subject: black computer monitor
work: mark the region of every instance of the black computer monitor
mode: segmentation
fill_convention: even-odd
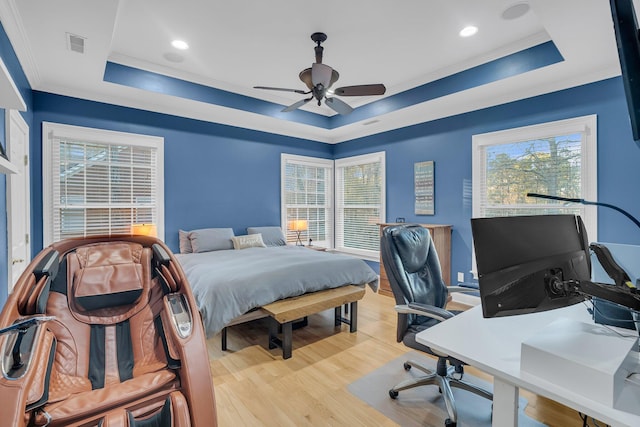
[[[583,293],[567,292],[566,283],[586,281],[590,281],[591,269],[587,235],[580,216],[570,215],[539,215],[537,216],[523,216],[471,219],[482,308],[484,317],[494,317],[530,313],[558,308],[577,303],[587,298]]]

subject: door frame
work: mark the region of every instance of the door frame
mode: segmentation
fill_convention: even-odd
[[[29,237],[26,243],[26,257],[25,262],[27,266],[31,258],[31,223],[30,218],[31,202],[30,179],[30,129],[26,122],[18,110],[6,110],[5,118],[6,151],[9,156],[11,155],[11,139],[12,141],[11,129],[12,121],[26,135],[25,142],[25,152],[27,156],[26,165],[23,159],[9,159],[14,165],[24,165],[25,171],[24,178],[18,174],[8,174],[6,182],[7,226],[7,246],[8,256],[7,260],[8,282],[8,293],[12,291],[14,285],[13,280],[13,267],[11,261],[14,258],[12,252],[14,236],[13,235],[13,220],[11,216],[13,200],[11,188],[11,184],[13,180],[24,179],[26,198],[25,227],[27,234]]]

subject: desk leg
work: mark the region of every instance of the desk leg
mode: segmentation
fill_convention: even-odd
[[[498,378],[494,378],[493,391],[494,397],[493,404],[492,427],[517,427],[518,423],[518,412],[519,388]]]

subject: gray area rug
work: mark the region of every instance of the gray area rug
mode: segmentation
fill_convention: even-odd
[[[427,386],[401,391],[397,399],[390,399],[388,392],[391,387],[404,380],[424,374],[415,368],[405,372],[402,364],[410,358],[426,367],[435,369],[436,360],[417,353],[411,352],[392,361],[349,385],[348,388],[351,393],[403,427],[421,427],[425,426],[442,427],[447,416],[446,408],[437,387],[433,386]],[[457,389],[453,389],[458,415],[458,427],[491,427],[491,402],[472,393]],[[527,404],[526,399],[520,397],[519,406],[519,427],[541,427],[546,426],[522,413]],[[469,382],[492,391],[492,385],[465,372],[464,379]]]

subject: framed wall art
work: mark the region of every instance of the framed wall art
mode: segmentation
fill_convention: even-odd
[[[415,205],[415,215],[435,215],[435,199],[434,188],[435,174],[434,161],[425,161],[423,162],[414,163],[414,183]]]

